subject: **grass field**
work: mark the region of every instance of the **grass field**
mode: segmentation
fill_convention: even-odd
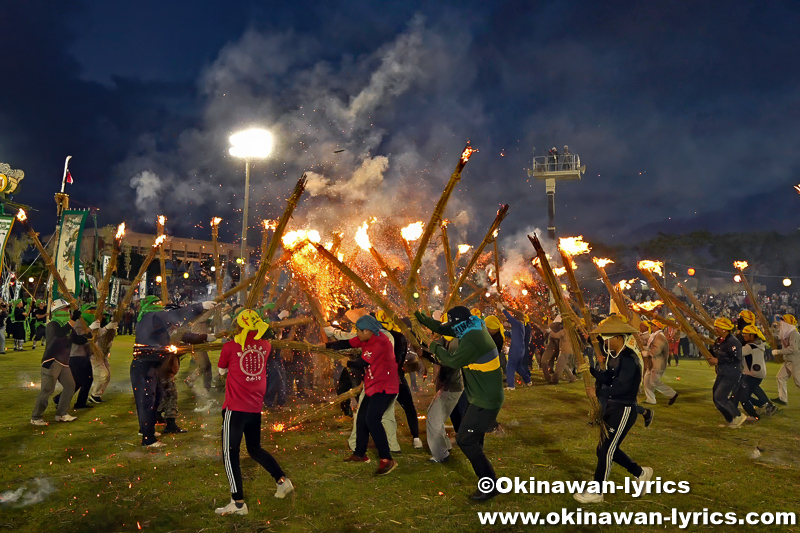
[[[55,423],[52,402],[44,416],[51,425],[37,428],[28,423],[39,385],[40,349],[0,354],[1,469],[0,492],[25,490],[26,495],[42,484],[53,490],[41,502],[27,505],[0,504],[0,528],[15,531],[100,532],[145,530],[160,531],[481,531],[477,511],[561,512],[562,507],[574,511],[578,506],[570,494],[506,494],[480,505],[467,500],[477,481],[466,458],[456,450],[448,464],[429,464],[426,450],[413,450],[402,410],[397,409],[398,435],[403,449],[398,468],[391,475],[375,479],[376,455],[371,448],[372,464],[343,464],[351,422],[335,412],[293,431],[273,432],[271,425],[287,421],[306,406],[263,415],[262,444],[276,457],[296,486],[296,492],[284,500],[273,499],[274,481],[241,449],[248,517],[218,517],[213,509],[229,501],[228,486],[219,451],[221,420],[218,410],[197,412],[198,402],[182,381],[191,366],[184,360],[178,383],[183,426],[190,430],[188,434],[162,437],[169,446],[158,450],[141,449],[129,378],[131,337],[120,337],[112,350],[112,382],[103,405],[78,413],[76,423]],[[680,392],[680,399],[670,407],[661,397],[652,427],[645,429],[640,419],[621,447],[640,464],[653,467],[662,480],[690,481],[690,494],[653,494],[638,498],[621,493],[607,496],[605,504],[581,507],[598,512],[640,511],[670,513],[673,507],[681,511],[738,512],[797,511],[800,500],[800,391],[792,387],[790,398],[793,404],[771,417],[736,430],[720,427],[724,420],[710,401],[714,371],[695,359],[669,369],[664,380]],[[506,430],[506,436],[486,436],[486,451],[499,476],[555,481],[590,480],[594,469],[597,432],[586,424],[587,402],[581,383],[546,387],[537,375],[533,387],[509,392],[499,418]],[[774,398],[777,365],[771,364],[763,388]],[[433,392],[427,385],[415,399],[422,415]],[[550,526],[561,531],[593,531],[600,526]],[[757,526],[759,531],[800,531],[800,527]],[[627,473],[616,465],[610,478],[621,483]],[[524,527],[495,525],[488,530],[509,531]],[[717,526],[717,530],[748,530],[747,526]],[[603,528],[632,531],[648,529],[641,526]],[[712,526],[689,526],[690,532]],[[761,456],[752,458],[758,446]]]

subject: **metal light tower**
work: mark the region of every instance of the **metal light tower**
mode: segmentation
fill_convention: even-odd
[[[579,155],[570,153],[569,148],[565,144],[563,153],[559,155],[555,147],[551,149],[547,156],[533,156],[533,168],[528,170],[528,176],[537,178],[545,181],[548,204],[548,234],[551,239],[555,239],[555,194],[556,180],[580,180],[583,173],[585,173],[586,167],[581,165]]]

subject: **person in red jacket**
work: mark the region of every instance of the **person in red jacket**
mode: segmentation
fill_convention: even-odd
[[[223,409],[223,458],[231,492],[231,502],[224,507],[215,509],[217,515],[248,515],[248,508],[244,502],[241,472],[239,462],[239,449],[244,435],[248,454],[271,474],[277,484],[276,498],[283,498],[295,489],[277,462],[260,444],[261,412],[266,386],[266,362],[271,350],[271,343],[261,337],[268,331],[268,326],[254,310],[244,310],[237,316],[234,340],[226,343],[223,347],[218,364],[220,376],[227,376]]]
[[[348,368],[364,368],[365,396],[358,409],[356,424],[357,442],[355,452],[345,461],[358,462],[369,462],[366,452],[369,435],[373,439],[380,458],[379,466],[374,475],[386,475],[396,468],[397,464],[392,457],[386,433],[381,422],[384,413],[396,398],[399,390],[399,379],[393,345],[386,331],[382,329],[377,319],[367,314],[356,321],[357,336],[351,339],[329,343],[328,347],[334,349],[362,348],[361,356],[347,363]]]

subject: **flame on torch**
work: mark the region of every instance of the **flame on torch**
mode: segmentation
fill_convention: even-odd
[[[275,230],[277,227],[278,221],[276,220],[264,219],[262,222],[264,226],[264,229],[268,229]]]
[[[221,217],[213,217],[211,221],[211,227],[218,226],[222,219]]]
[[[125,233],[125,224],[123,221],[118,227],[118,229],[115,238],[118,240],[122,239]]]
[[[611,260],[606,258],[599,258],[593,257],[592,260],[598,267],[603,268],[609,264],[611,264],[615,262]]]
[[[590,249],[589,244],[584,241],[582,236],[576,237],[559,238],[559,249],[570,256],[574,256],[589,253]]]
[[[557,268],[553,268],[552,270],[555,275],[559,277],[565,274],[566,272],[566,268],[564,267],[555,267]]]
[[[161,245],[165,241],[166,237],[166,235],[162,235],[157,238],[156,239],[153,245],[153,248],[155,248]]]
[[[464,254],[468,252],[472,247],[471,245],[465,244],[461,244],[459,245],[458,246],[458,253],[460,254]]]
[[[747,261],[733,261],[733,266],[738,270],[742,271],[748,267],[749,265]]]
[[[25,222],[27,218],[25,211],[23,209],[19,209],[18,213],[16,216],[17,219],[21,222]]]
[[[653,272],[659,275],[663,275],[662,267],[664,262],[647,260],[644,260],[637,263],[639,269],[648,271]]]
[[[473,153],[478,152],[478,150],[470,146],[466,146],[463,152],[462,151],[461,159],[464,164],[468,162],[470,158]]]
[[[435,286],[434,287],[434,294],[437,295],[441,295],[441,291],[438,285],[437,285]]]
[[[165,226],[166,219],[167,218],[163,215],[159,215],[158,218],[158,223],[163,226],[164,224]]]
[[[282,238],[282,243],[286,249],[293,249],[305,241],[309,241],[315,243],[321,243],[321,234],[316,230],[297,230],[286,233]]]
[[[355,240],[359,247],[368,252],[372,246],[370,242],[369,237],[367,231],[369,226],[369,222],[365,221],[358,230],[355,236]]]
[[[403,239],[409,242],[416,241],[422,236],[423,232],[423,222],[419,221],[407,226],[401,229],[401,234]]]
[[[178,353],[178,347],[175,345],[169,345],[166,350],[173,354]]]
[[[647,311],[653,311],[660,306],[663,305],[663,301],[659,300],[646,302],[636,303],[631,303],[631,308],[638,312]]]
[[[630,280],[622,280],[615,285],[618,290],[627,290],[631,288],[633,283],[639,278],[634,278]]]

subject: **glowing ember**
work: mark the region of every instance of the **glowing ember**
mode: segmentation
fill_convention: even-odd
[[[496,239],[499,234],[499,228],[497,229],[495,229],[493,233],[493,238],[495,238]]]
[[[166,217],[163,215],[159,215],[158,218],[158,223],[163,226],[164,225],[166,221]]]
[[[659,306],[663,305],[663,301],[659,300],[654,301],[644,302],[638,303],[634,303],[630,305],[634,310],[638,312],[645,311],[652,311],[659,307]]]
[[[749,265],[747,261],[734,261],[733,265],[736,269],[741,271],[742,270],[746,269]]]
[[[559,249],[570,256],[585,254],[589,252],[590,248],[589,244],[584,241],[582,236],[576,237],[559,238]]]
[[[471,245],[465,244],[461,244],[459,245],[458,246],[458,253],[460,254],[464,254],[468,252],[472,247]]]
[[[156,248],[161,245],[165,241],[166,237],[166,235],[162,235],[157,238],[156,239],[153,245],[153,248]]]
[[[217,226],[218,226],[222,219],[221,217],[213,217],[210,223],[212,227]]]
[[[437,285],[435,286],[434,287],[434,294],[437,295],[441,295],[441,291],[438,285]]]
[[[558,267],[552,269],[554,274],[559,277],[565,274],[566,272],[566,268],[564,267]]]
[[[523,296],[527,296],[528,295],[528,291],[527,289],[523,289],[521,292]]]
[[[25,211],[22,209],[21,208],[18,212],[18,215],[17,213],[16,218],[22,222],[24,222],[27,218]]]
[[[118,227],[118,229],[115,238],[118,240],[122,239],[125,233],[125,224],[123,221]]]
[[[622,280],[615,285],[618,290],[627,290],[631,288],[633,283],[639,278],[634,278],[630,280]]]
[[[462,153],[461,159],[463,163],[467,163],[471,157],[472,153],[478,152],[478,150],[471,147],[472,146],[467,146]]]
[[[167,347],[167,351],[168,351],[171,353],[177,353],[178,351],[178,347],[175,345],[170,345]]]
[[[37,385],[33,382],[29,382],[28,386],[32,388],[33,388]]]
[[[611,264],[615,262],[611,260],[606,258],[599,258],[593,257],[592,260],[598,267],[603,268],[609,264]]]
[[[365,221],[362,225],[358,230],[355,236],[355,240],[359,247],[368,252],[372,246],[369,239],[367,232],[369,226],[369,222]]]
[[[274,230],[277,228],[278,220],[274,220],[264,219],[262,222],[264,226],[264,229],[269,229]]]
[[[277,432],[282,432],[286,430],[285,424],[281,423],[275,423],[271,426],[271,430]]]
[[[423,232],[423,222],[419,221],[407,226],[401,229],[401,234],[403,239],[409,242],[416,241],[422,236]]]
[[[653,272],[659,275],[663,275],[662,266],[663,268],[663,262],[658,261],[642,260],[644,261],[639,261],[637,265],[640,270],[644,270],[648,271]]]

